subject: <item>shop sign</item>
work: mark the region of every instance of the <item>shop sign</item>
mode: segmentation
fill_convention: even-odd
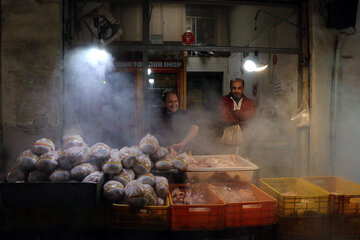
[[[149,61],[149,68],[179,68],[182,66],[182,62],[180,61]],[[120,68],[142,68],[143,64],[141,61],[123,61],[121,62],[114,62],[115,67]]]
[[[194,34],[192,32],[189,31],[185,32],[182,36],[182,40],[184,44],[189,45],[193,43],[195,39],[194,36]]]

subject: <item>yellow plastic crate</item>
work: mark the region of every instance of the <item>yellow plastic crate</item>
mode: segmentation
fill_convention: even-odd
[[[276,210],[279,215],[283,217],[303,217],[324,216],[328,214],[328,209],[329,193],[323,189],[303,179],[299,178],[262,178],[260,181],[260,186],[262,190],[263,190],[275,198],[277,202]]]
[[[134,207],[124,204],[113,204],[113,227],[116,228],[124,229],[163,230],[170,228],[170,201],[168,196],[166,200],[166,206],[147,206],[138,208]]]
[[[330,193],[329,200],[329,213],[333,215],[349,215],[360,216],[360,185],[353,182],[340,177],[334,176],[321,176],[317,177],[304,177],[304,179],[322,188]]]

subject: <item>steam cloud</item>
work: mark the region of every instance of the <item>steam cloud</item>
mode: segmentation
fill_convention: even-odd
[[[65,115],[65,123],[64,136],[80,134],[90,146],[97,142],[103,142],[114,148],[119,148],[125,145],[131,145],[134,137],[134,126],[128,126],[135,122],[135,99],[133,99],[135,90],[134,85],[134,78],[131,78],[131,74],[123,73],[114,71],[113,58],[109,55],[101,55],[99,59],[89,56],[90,49],[86,48],[80,48],[69,53],[66,57],[66,64],[65,68],[66,80],[65,92],[66,96]]]

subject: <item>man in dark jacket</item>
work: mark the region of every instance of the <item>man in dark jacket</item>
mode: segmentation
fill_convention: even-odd
[[[172,91],[166,91],[163,95],[163,102],[164,106],[158,116],[155,116],[151,125],[151,131],[153,135],[157,138],[161,146],[168,146],[172,148],[177,152],[182,152],[183,150],[192,139],[196,137],[199,131],[199,126],[195,124],[187,114],[183,111],[179,110],[179,105],[178,98],[176,93]]]

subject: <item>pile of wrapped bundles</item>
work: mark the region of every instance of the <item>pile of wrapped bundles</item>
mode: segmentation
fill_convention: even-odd
[[[7,182],[36,182],[40,181],[63,182],[88,182],[97,183],[105,174],[109,180],[103,186],[104,195],[109,201],[128,204],[135,206],[158,205],[163,205],[169,192],[168,182],[165,177],[155,176],[151,173],[152,169],[164,170],[177,169],[184,172],[187,168],[190,157],[185,153],[180,154],[170,151],[166,148],[159,145],[158,140],[150,134],[142,138],[138,146],[123,147],[120,150],[111,148],[106,144],[99,142],[90,147],[85,142],[81,136],[77,135],[64,138],[62,147],[56,151],[54,143],[50,139],[42,138],[36,141],[30,149],[26,150],[19,155],[14,166],[7,172]]]
[[[108,152],[111,148],[103,144],[95,144],[93,147],[89,148],[80,135],[63,138],[63,147],[57,151],[52,140],[46,138],[42,138],[36,141],[30,149],[26,150],[19,155],[13,167],[7,172],[7,182],[13,183],[16,182],[37,182],[41,181],[62,182],[74,181],[79,182],[97,182],[102,178],[103,174],[100,170],[99,164],[94,160],[99,160],[99,158],[106,158],[109,153],[102,152],[99,154],[97,150],[99,145]]]

